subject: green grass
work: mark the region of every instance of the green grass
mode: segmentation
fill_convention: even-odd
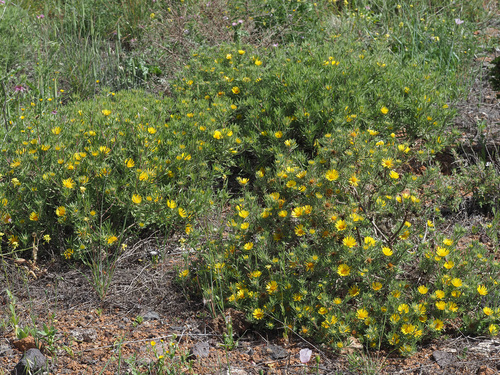
[[[473,334],[498,334],[500,311],[491,302],[498,297],[498,263],[485,247],[476,241],[461,245],[468,235],[460,226],[442,233],[446,218],[440,211],[456,209],[461,199],[460,190],[469,190],[494,208],[489,231],[498,220],[498,174],[478,163],[474,177],[468,177],[466,165],[449,177],[442,174],[437,156],[457,143],[457,134],[450,127],[456,114],[451,103],[460,100],[474,74],[472,60],[480,43],[474,32],[489,17],[478,0],[463,6],[454,2],[338,1],[176,1],[168,2],[75,0],[40,2],[8,2],[0,5],[0,40],[1,116],[0,217],[2,221],[1,256],[28,256],[36,246],[39,258],[58,257],[61,262],[82,262],[94,271],[89,279],[100,299],[105,299],[119,253],[127,241],[159,231],[167,238],[177,233],[198,252],[179,272],[179,280],[192,295],[212,301],[213,314],[232,306],[244,311],[255,327],[300,333],[340,349],[354,336],[368,347],[390,347],[405,355],[414,352],[420,341],[438,336],[452,325]],[[231,212],[218,220],[208,220],[229,207]]]

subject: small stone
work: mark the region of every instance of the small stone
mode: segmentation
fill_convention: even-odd
[[[229,369],[222,370],[217,374],[222,375],[247,375],[248,373],[242,369],[232,367]]]
[[[199,342],[197,343],[191,347],[190,352],[192,356],[199,357],[208,357],[209,355],[210,345],[206,342]]]
[[[431,354],[433,358],[440,367],[445,367],[447,366],[455,360],[455,356],[452,354],[448,352],[444,351],[435,351]]]
[[[10,375],[25,375],[40,374],[44,369],[47,370],[47,360],[45,356],[37,349],[30,349],[26,351],[21,359],[12,371]]]
[[[160,320],[160,317],[158,313],[154,311],[148,311],[142,316],[144,320]]]
[[[32,336],[28,336],[20,340],[14,341],[13,344],[19,351],[24,353],[25,352],[30,349],[36,348],[35,340]]]
[[[285,358],[288,356],[288,351],[283,348],[279,346],[275,345],[269,345],[266,349],[267,352],[273,360],[277,360]]]
[[[93,342],[97,340],[97,333],[95,329],[91,328],[86,329],[82,328],[77,328],[79,329],[72,330],[70,333],[77,342]]]

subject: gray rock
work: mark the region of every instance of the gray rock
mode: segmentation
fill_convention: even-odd
[[[282,359],[288,357],[288,351],[281,347],[276,345],[269,345],[266,349],[267,352],[273,360],[277,360]]]
[[[154,311],[148,311],[142,316],[144,320],[160,320],[160,317],[158,313]]]
[[[199,342],[194,345],[190,348],[191,355],[198,357],[208,357],[209,353],[210,345],[206,342]]]
[[[448,352],[444,351],[435,351],[431,354],[433,358],[440,367],[445,367],[455,361],[456,357],[452,354]]]
[[[24,354],[22,358],[11,372],[11,375],[26,375],[41,374],[43,370],[47,370],[48,363],[46,357],[37,349],[28,349]]]

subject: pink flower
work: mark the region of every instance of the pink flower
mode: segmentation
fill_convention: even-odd
[[[45,17],[44,14],[41,14],[37,16],[36,15],[37,19],[43,19]]]
[[[309,362],[312,354],[312,350],[305,348],[307,349],[304,349],[300,350],[300,359],[301,363],[305,364]]]
[[[17,92],[22,92],[27,91],[27,88],[24,87],[20,85],[16,85],[18,86],[15,86],[14,91]]]
[[[460,24],[464,23],[464,21],[458,18],[454,20],[457,25],[461,25]]]

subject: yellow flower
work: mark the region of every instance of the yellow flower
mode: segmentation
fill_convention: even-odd
[[[348,236],[343,239],[343,244],[348,247],[351,248],[357,245],[357,243],[356,241],[353,237],[349,236]]]
[[[444,239],[443,242],[443,244],[447,246],[451,246],[453,244],[453,240],[449,239]]]
[[[350,267],[346,264],[340,264],[338,267],[337,272],[340,276],[344,277],[349,275],[350,273]]]
[[[119,239],[115,236],[111,236],[107,238],[107,243],[111,245],[112,244],[118,240]]]
[[[401,314],[407,314],[409,311],[409,306],[406,304],[400,304],[398,307],[398,312]]]
[[[350,296],[355,296],[359,294],[359,288],[355,285],[351,287],[348,292]]]
[[[395,179],[399,179],[399,174],[396,172],[392,170],[391,171],[389,174],[390,178]]]
[[[451,282],[453,286],[458,288],[462,286],[462,280],[459,278],[453,278]]]
[[[381,111],[381,113],[385,115],[386,114],[389,112],[388,108],[387,108],[384,106],[383,106],[380,111]]]
[[[417,327],[415,325],[411,324],[403,324],[401,328],[401,332],[406,335],[411,334],[413,334]]]
[[[299,225],[295,227],[295,234],[298,236],[302,236],[306,234],[306,233],[302,224],[299,224]]]
[[[246,178],[237,177],[236,179],[240,185],[244,186],[245,185],[250,181],[248,180],[250,179]]]
[[[484,295],[483,296],[488,294],[488,292],[487,287],[483,285],[480,285],[477,287],[477,291],[480,295]]]
[[[374,291],[377,291],[381,289],[383,285],[379,282],[373,282],[371,286]]]
[[[240,92],[240,91],[239,87],[236,87],[236,86],[232,88],[232,92],[235,94],[239,94]]]
[[[55,127],[51,129],[51,132],[56,135],[60,134],[62,130],[60,127]]]
[[[449,249],[448,249],[438,246],[436,250],[436,254],[440,257],[444,257],[448,255],[449,253]]]
[[[216,130],[213,135],[213,138],[218,139],[219,139],[219,140],[223,138],[223,136],[221,132],[222,131]]]
[[[112,113],[111,112],[110,110],[105,110],[107,109],[101,111],[104,116],[108,116]]]
[[[337,180],[339,176],[338,172],[334,169],[330,170],[328,170],[325,175],[325,176],[329,181],[333,181]]]
[[[367,310],[363,309],[358,309],[356,313],[357,318],[361,320],[363,320],[367,318],[368,316],[369,315]]]
[[[418,292],[423,295],[427,293],[428,292],[428,288],[424,285],[422,285],[418,287]]]
[[[254,271],[250,273],[250,277],[257,278],[261,276],[262,272],[258,270]]]
[[[393,251],[389,248],[387,247],[383,247],[382,250],[383,254],[387,256],[391,256],[393,255]]]
[[[178,212],[180,217],[181,216],[183,218],[187,217],[187,215],[186,211],[182,208],[179,207]]]
[[[361,181],[355,176],[357,175],[352,175],[349,180],[349,184],[356,187],[358,186],[358,182]]]
[[[35,212],[31,212],[30,217],[29,215],[29,220],[32,221],[38,221],[39,219],[39,217],[37,213]]]
[[[436,305],[437,309],[442,310],[444,310],[446,307],[446,303],[443,301],[437,301],[435,305]]]
[[[450,261],[445,262],[443,266],[445,267],[443,268],[450,269],[454,267],[454,262],[450,260]]]
[[[443,299],[445,296],[445,292],[441,290],[436,290],[435,295],[437,299]]]
[[[489,329],[489,331],[492,336],[496,336],[498,334],[499,328],[498,330],[498,325],[494,324],[491,324],[488,329]]]
[[[279,139],[283,137],[283,132],[281,131],[275,132],[275,137]]]
[[[255,60],[255,65],[260,66],[262,63],[263,62],[258,59]]]
[[[391,158],[387,158],[389,159],[382,159],[382,166],[386,168],[390,168],[389,169],[393,167],[394,165],[393,159]]]
[[[258,308],[254,310],[252,314],[255,319],[257,320],[261,320],[264,316],[264,311],[262,309]]]
[[[431,323],[430,327],[435,330],[438,331],[442,330],[444,328],[444,324],[442,320],[438,319],[436,319]]]
[[[335,225],[336,229],[339,231],[345,230],[347,227],[346,222],[343,220],[338,220]]]
[[[173,200],[167,200],[167,206],[171,209],[175,209],[177,206],[176,202]]]
[[[270,282],[266,284],[266,289],[269,294],[273,294],[274,293],[278,290],[278,286],[277,282],[273,280],[273,281]]]
[[[189,270],[187,269],[184,270],[179,272],[179,277],[182,278],[187,277],[189,273]]]
[[[318,311],[318,312],[320,315],[324,315],[328,313],[328,309],[324,307],[321,307]]]
[[[287,216],[288,214],[286,210],[282,210],[278,212],[278,216],[283,217],[283,218]]]
[[[132,202],[136,204],[140,204],[142,201],[142,197],[138,194],[133,194],[132,197]]]
[[[64,186],[65,187],[69,189],[72,189],[74,187],[75,183],[72,179],[73,178],[69,178],[67,179],[66,179],[62,181]]]

